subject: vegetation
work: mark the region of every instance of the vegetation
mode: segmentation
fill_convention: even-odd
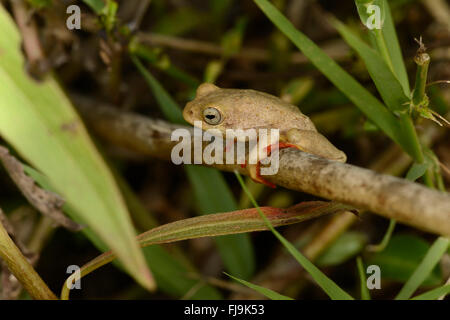
[[[185,1],[182,7],[178,1],[146,0],[88,0],[71,2],[81,9],[81,30],[67,28],[78,15],[58,0],[20,0],[0,3],[0,136],[0,256],[2,260],[0,294],[3,299],[88,299],[103,298],[126,299],[225,299],[248,298],[291,299],[440,299],[450,293],[449,253],[450,231],[433,232],[385,218],[393,208],[370,212],[330,196],[326,199],[280,187],[271,189],[240,176],[246,169],[235,168],[234,173],[198,165],[175,165],[165,159],[170,142],[160,132],[187,125],[182,116],[182,107],[193,98],[199,83],[210,82],[228,88],[249,88],[274,94],[299,107],[334,144],[346,152],[350,164],[388,175],[403,177],[402,181],[421,183],[449,202],[450,169],[449,108],[449,68],[450,10],[445,1],[383,0],[357,0],[338,4],[325,1],[212,0],[207,2]],[[381,288],[369,288],[376,276],[368,266],[380,267]],[[81,271],[70,275],[69,266],[82,266]],[[68,290],[81,278],[81,290]],[[430,211],[439,206],[429,202]],[[149,119],[166,119],[157,124]],[[434,214],[450,216],[447,211]]]

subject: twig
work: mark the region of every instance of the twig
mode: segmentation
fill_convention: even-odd
[[[34,20],[32,20],[27,10],[27,7],[23,0],[12,0],[11,2],[12,8],[17,24],[21,32],[23,39],[23,45],[29,64],[29,70],[33,76],[40,77],[46,70],[48,66],[39,38],[38,32]]]
[[[138,41],[144,44],[155,46],[162,46],[185,51],[207,54],[207,55],[222,56],[223,54],[223,48],[220,46],[209,42],[175,37],[152,33],[138,33],[137,36]],[[257,48],[243,48],[240,52],[230,57],[232,59],[243,59],[264,62],[270,60],[270,52],[266,50]],[[322,49],[332,58],[337,61],[341,61],[350,57],[350,52],[347,46],[342,42],[331,42]],[[301,52],[293,52],[290,57],[292,64],[302,64],[309,63],[309,61]]]
[[[81,229],[81,226],[66,216],[64,214],[61,209],[65,201],[56,194],[40,188],[35,184],[34,180],[25,174],[22,164],[15,158],[9,154],[9,150],[4,147],[0,146],[0,161],[3,165],[11,178],[28,201],[43,214],[49,217],[58,224],[65,227],[70,230],[77,231]]]
[[[450,236],[450,194],[429,189],[419,184],[351,165],[327,160],[293,149],[285,149],[280,152],[280,165],[278,173],[272,176],[265,176],[268,181],[292,190],[305,192],[328,199],[343,202],[381,215],[429,232],[446,236]],[[161,120],[154,120],[134,114],[119,112],[113,108],[102,106],[92,107],[99,104],[78,97],[77,101],[82,113],[97,133],[114,144],[131,149],[145,155],[166,159],[170,159],[171,150],[179,142],[171,141],[171,131],[177,128],[191,128],[170,124]],[[236,170],[247,175],[247,170],[238,165],[218,164],[211,165],[223,171],[232,171]]]
[[[446,27],[449,32],[450,32],[450,9],[446,1],[442,0],[422,0],[422,4],[427,8],[430,13],[438,22]]]

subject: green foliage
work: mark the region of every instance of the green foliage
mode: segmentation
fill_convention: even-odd
[[[51,5],[52,4],[52,0],[27,0],[28,3],[33,7],[37,9],[39,9],[47,7]]]
[[[259,213],[272,233],[274,234],[287,250],[299,263],[312,277],[316,282],[327,294],[332,300],[353,300],[353,298],[323,273],[301,253],[298,249],[282,236],[279,232],[275,230],[271,223],[264,214],[247,188],[242,178],[239,173],[235,171],[235,174],[242,188],[250,199],[255,208],[257,208]]]
[[[350,231],[343,234],[317,259],[316,264],[323,267],[330,266],[339,265],[347,261],[359,253],[364,247],[367,241],[367,237],[361,232]]]
[[[402,282],[406,282],[410,277],[418,266],[430,247],[428,243],[417,236],[396,234],[391,239],[388,245],[383,251],[376,253],[367,259],[367,263],[378,265],[381,269],[383,278]],[[433,268],[431,272],[424,280],[423,285],[436,285],[440,283],[441,279],[441,274],[439,268]]]
[[[154,246],[142,248],[146,262],[151,269],[156,281],[158,288],[162,291],[176,297],[183,297],[190,289],[198,284],[198,280],[192,278],[189,274],[192,270],[169,252],[161,246],[153,245]],[[221,299],[220,293],[211,286],[204,284],[195,292],[191,295],[190,299]],[[29,166],[25,166],[25,172],[35,180],[40,185],[47,190],[54,191],[50,181],[44,176]],[[81,232],[102,252],[108,251],[109,249],[98,235],[89,228],[83,228]],[[73,219],[78,219],[77,214],[73,207],[66,203],[63,208],[66,213]],[[120,263],[116,263],[118,267],[124,269]]]
[[[360,279],[360,283],[361,299],[364,300],[369,300],[371,299],[369,290],[368,289],[367,284],[366,273],[363,262],[361,258],[362,257],[357,257],[357,264],[358,274]]]
[[[437,266],[443,255],[446,251],[449,246],[450,240],[442,237],[439,237],[432,245],[428,251],[423,259],[414,271],[399,293],[396,297],[397,300],[409,299],[416,290],[420,287],[433,271]]]
[[[450,285],[446,285],[439,287],[424,293],[413,298],[410,300],[435,300],[450,293]]]
[[[320,71],[340,90],[365,114],[392,139],[402,146],[404,139],[403,134],[399,127],[397,118],[377,99],[366,89],[327,55],[313,42],[309,38],[299,31],[271,4],[265,0],[255,0],[256,3],[272,22],[307,56],[315,67]]]
[[[135,239],[135,234],[122,197],[109,170],[91,140],[70,102],[56,81],[50,76],[44,81],[39,83],[30,78],[24,68],[24,59],[20,50],[20,35],[11,19],[4,8],[0,5],[0,29],[2,33],[0,44],[2,51],[0,62],[0,124],[0,135],[25,159],[48,178],[54,188],[76,212],[79,222],[85,224],[103,240],[106,245],[116,252],[128,272],[145,287],[152,288],[152,281],[140,249]]]
[[[102,0],[83,0],[83,2],[91,8],[96,14],[100,15],[102,12],[105,6],[105,2]]]
[[[259,286],[246,281],[233,276],[228,274],[225,274],[230,277],[236,281],[256,291],[266,297],[272,300],[293,300],[292,298],[282,295],[270,289]]]
[[[194,29],[202,23],[207,17],[200,12],[191,8],[187,7],[182,7],[173,13],[168,14],[161,17],[153,28],[153,32],[161,34],[170,35],[174,36],[177,35],[182,35]]]

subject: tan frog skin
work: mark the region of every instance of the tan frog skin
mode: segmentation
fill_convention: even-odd
[[[187,103],[183,111],[183,118],[192,125],[196,121],[202,121],[202,130],[217,129],[224,135],[227,129],[278,129],[280,134],[280,144],[284,143],[290,147],[295,147],[303,151],[328,159],[342,162],[346,162],[346,155],[332,144],[322,135],[318,132],[311,120],[296,107],[270,94],[248,89],[223,89],[209,83],[204,83],[198,87],[195,99]],[[251,178],[262,183],[266,183],[258,173],[257,166],[250,164],[248,168]]]

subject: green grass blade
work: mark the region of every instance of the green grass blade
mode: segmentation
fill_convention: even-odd
[[[83,2],[91,8],[97,15],[101,14],[103,9],[105,6],[105,2],[102,0],[83,0]]]
[[[430,163],[420,163],[414,162],[412,166],[409,169],[406,175],[406,179],[412,181],[414,181],[423,176],[429,168],[430,167]]]
[[[2,33],[0,40],[0,134],[23,158],[48,177],[57,192],[72,206],[76,209],[82,223],[90,227],[110,248],[116,252],[128,272],[145,287],[150,288],[154,286],[142,253],[136,241],[132,224],[122,197],[110,171],[93,144],[81,120],[74,110],[70,102],[56,81],[49,75],[46,80],[38,83],[29,77],[25,71],[25,62],[21,52],[21,37],[13,21],[4,8],[0,5],[0,29]]]
[[[366,274],[364,268],[363,262],[361,258],[362,257],[357,257],[357,267],[360,280],[360,284],[361,298],[363,300],[370,300],[371,298],[370,293],[367,287],[367,283]]]
[[[247,188],[242,178],[239,173],[235,171],[235,174],[241,186],[251,200],[255,208],[256,208],[268,227],[272,232],[288,251],[299,263],[312,277],[316,282],[328,295],[332,300],[355,300],[351,296],[342,289],[334,282],[324,274],[319,269],[297,250],[297,248],[284,238],[281,234],[276,231],[271,223],[264,214]]]
[[[382,32],[386,45],[393,67],[395,73],[397,77],[403,88],[405,94],[409,96],[410,90],[411,92],[407,73],[404,61],[396,32],[394,23],[392,17],[389,4],[387,0],[381,0],[384,2],[385,18],[382,30]]]
[[[137,56],[131,54],[131,58],[134,63],[148,84],[154,94],[160,108],[166,118],[170,121],[174,123],[182,124],[186,124],[181,111],[179,107],[173,100],[167,92],[150,72],[148,72]]]
[[[291,298],[280,294],[272,290],[249,282],[238,278],[226,273],[224,273],[228,276],[238,282],[254,290],[268,298],[272,300],[295,300]]]
[[[448,284],[443,286],[442,286],[429,291],[419,295],[411,299],[412,300],[435,300],[450,293],[450,285]]]
[[[368,249],[372,252],[380,252],[384,250],[388,245],[390,241],[396,225],[396,220],[394,219],[390,219],[388,228],[383,237],[380,243],[375,245],[370,245]]]
[[[349,28],[339,21],[333,18],[332,23],[344,39],[358,54],[363,60],[367,68],[370,75],[373,80],[387,107],[392,111],[404,111],[408,109],[408,105],[404,105],[410,100],[404,93],[401,85],[397,78],[393,73],[382,57],[373,49],[352,32]]]
[[[446,252],[450,242],[450,240],[442,237],[439,237],[433,244],[430,248],[422,261],[408,280],[402,288],[398,294],[395,299],[398,300],[404,300],[409,299],[412,295],[429,275],[436,265],[440,260],[443,254]]]
[[[266,0],[254,0],[259,7],[266,15],[308,58],[336,87],[340,90],[369,118],[392,139],[402,146],[402,139],[398,127],[398,122],[396,117],[390,113],[384,105],[326,54],[306,36],[295,28],[275,7]]]
[[[359,14],[361,21],[369,30],[368,30],[372,45],[380,54],[400,82],[404,91],[405,95],[409,96],[410,92],[408,78],[397,37],[389,6],[388,1],[384,0],[354,0],[355,4]],[[370,26],[365,22],[376,22],[371,18],[377,18],[380,17],[380,26],[374,25]],[[370,14],[367,10],[370,5],[378,6],[379,12],[373,10]],[[376,15],[378,12],[379,16]]]
[[[185,169],[193,189],[197,201],[200,214],[208,214],[218,212],[234,211],[238,208],[236,202],[221,173],[218,170],[197,166],[186,165]],[[224,263],[227,270],[236,275],[245,279],[250,277],[254,270],[255,265],[253,248],[248,235],[242,234],[219,237],[215,240]],[[144,77],[155,96],[161,109],[166,117],[171,121],[177,123],[185,123],[181,110],[178,105],[154,77],[150,74],[137,57],[132,55],[132,59],[141,73]]]

